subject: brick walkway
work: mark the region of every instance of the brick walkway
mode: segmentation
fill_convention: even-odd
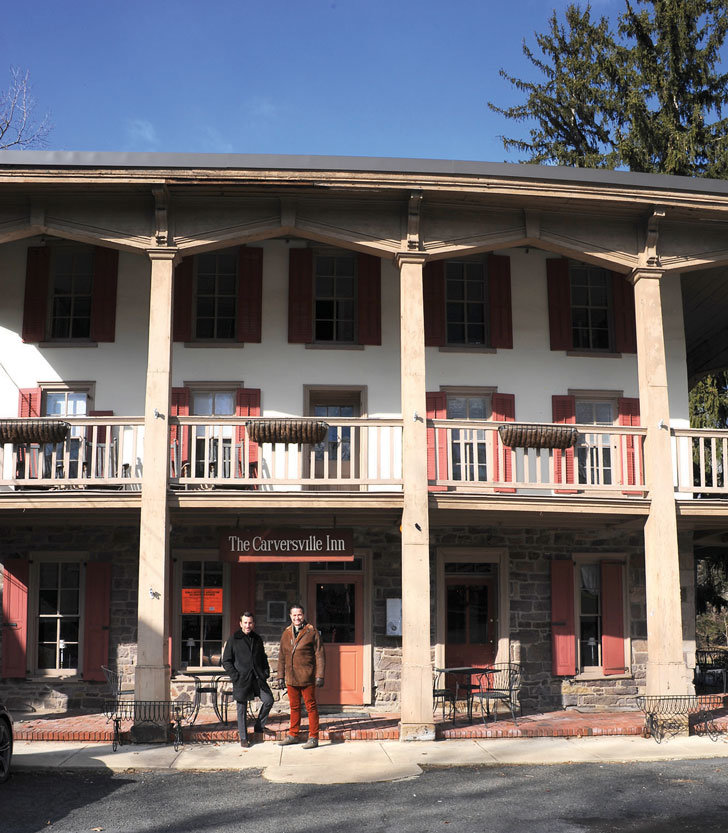
[[[491,721],[484,725],[480,718],[468,725],[465,715],[459,716],[454,727],[451,721],[436,720],[436,733],[438,738],[557,737],[578,737],[600,735],[640,735],[644,719],[641,712],[582,713],[570,710],[550,713],[524,715],[515,726],[513,719],[500,718],[497,722]],[[113,726],[102,713],[87,714],[42,714],[15,719],[15,737],[19,740],[111,741]],[[359,712],[349,717],[345,714],[321,715],[321,738],[333,740],[378,740],[399,739],[399,714],[365,713]],[[185,742],[237,741],[237,732],[234,723],[224,724],[217,722],[212,711],[202,709],[194,726],[184,726]],[[268,727],[277,733],[266,740],[278,740],[284,738],[288,726],[287,715],[273,715],[268,722]],[[130,724],[124,723],[121,730],[128,731]]]
[[[439,739],[522,737],[574,737],[624,735],[641,735],[645,716],[641,712],[631,711],[588,713],[569,710],[564,711],[524,715],[516,726],[511,718],[484,723],[478,718],[468,725],[466,715],[459,715],[455,726],[449,721],[436,720],[436,735]],[[17,740],[96,741],[111,741],[113,726],[102,714],[52,714],[16,718],[14,735]],[[395,740],[399,738],[399,715],[358,712],[350,717],[345,714],[321,715],[321,739],[326,740]],[[238,741],[235,723],[223,724],[216,721],[213,711],[202,708],[195,725],[183,727],[185,742],[193,743]],[[267,725],[276,735],[264,739],[274,741],[284,738],[288,725],[288,715],[272,715]],[[716,722],[724,731],[728,730],[728,713],[724,712]],[[122,723],[122,732],[128,732],[130,723]]]

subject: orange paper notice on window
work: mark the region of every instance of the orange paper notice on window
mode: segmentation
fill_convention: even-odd
[[[204,594],[204,604],[203,613],[222,613],[223,609],[223,588],[214,588],[212,589],[205,589]]]
[[[202,612],[202,592],[201,588],[182,588],[182,614],[198,614]]]

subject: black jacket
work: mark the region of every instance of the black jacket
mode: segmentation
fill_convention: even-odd
[[[261,637],[254,630],[249,634],[250,639],[246,639],[241,629],[237,629],[227,641],[223,655],[222,664],[229,676],[233,684],[233,696],[236,701],[240,702],[251,699],[259,694],[261,681],[264,685],[270,673],[268,660]]]

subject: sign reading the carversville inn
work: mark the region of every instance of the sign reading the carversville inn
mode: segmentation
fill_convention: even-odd
[[[274,562],[278,561],[299,562],[332,561],[353,561],[354,556],[353,543],[353,533],[351,529],[319,529],[315,530],[295,528],[259,528],[234,530],[223,532],[220,543],[221,559],[238,563],[253,562]]]

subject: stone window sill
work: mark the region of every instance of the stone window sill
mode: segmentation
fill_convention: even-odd
[[[608,675],[604,675],[601,670],[596,671],[588,671],[577,674],[573,679],[578,682],[593,681],[623,680],[628,679],[634,679],[634,675],[630,672],[626,672],[622,674]]]
[[[618,352],[578,350],[567,350],[566,355],[570,357],[591,358],[598,358],[619,359],[623,358],[623,354]]]

